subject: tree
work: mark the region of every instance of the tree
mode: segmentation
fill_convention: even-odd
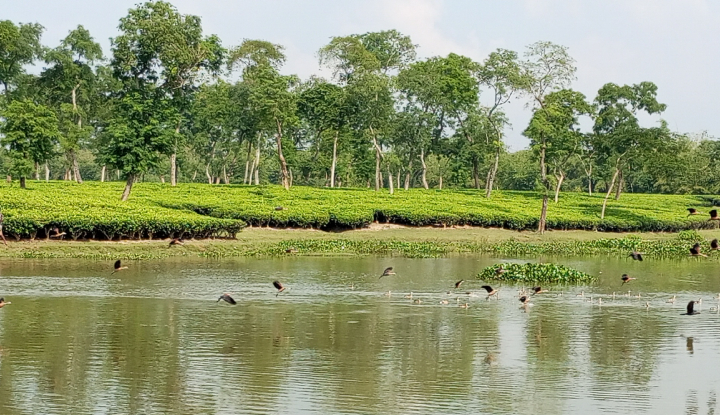
[[[57,118],[53,111],[45,106],[36,104],[29,100],[18,100],[10,103],[2,114],[5,121],[0,128],[0,132],[4,135],[0,143],[9,149],[9,154],[13,161],[13,172],[19,176],[21,187],[26,188],[25,181],[33,170],[34,164],[44,163],[52,157],[54,147],[57,142],[59,135]]]
[[[95,79],[95,74],[91,65],[102,59],[102,51],[100,45],[95,42],[88,31],[79,25],[75,30],[71,31],[67,37],[61,41],[61,45],[54,49],[47,52],[45,56],[45,61],[52,65],[41,73],[40,79],[50,103],[57,111],[60,121],[61,138],[60,143],[78,184],[82,182],[76,154],[82,143],[91,136],[93,129],[87,122],[87,113],[90,102],[90,95]]]
[[[631,161],[647,152],[659,147],[665,136],[657,129],[648,129],[640,127],[637,114],[640,110],[650,114],[660,113],[666,109],[666,105],[658,102],[656,98],[657,92],[657,86],[651,82],[643,82],[639,84],[619,86],[612,83],[605,84],[598,92],[595,103],[598,107],[598,112],[593,129],[596,135],[596,144],[599,155],[603,160],[612,164],[613,168],[613,176],[604,199],[600,218],[604,219],[607,201],[615,185],[619,180],[616,196],[619,200],[623,181],[622,174],[623,168]]]
[[[556,190],[556,197],[565,174],[561,170],[564,165],[577,150],[583,137],[577,129],[578,120],[579,116],[591,114],[592,108],[586,101],[584,95],[578,92],[566,89],[548,94],[543,101],[543,106],[535,110],[529,125],[523,134],[531,139],[531,147],[539,159],[541,183],[543,187],[543,201],[538,230],[542,233],[545,229],[549,194],[551,186],[548,176],[548,165],[555,166],[556,171],[560,169],[561,174],[558,180]]]
[[[493,187],[498,168],[501,151],[503,147],[503,128],[509,124],[504,116],[496,116],[503,105],[507,104],[516,92],[528,88],[529,84],[528,74],[523,72],[516,52],[504,49],[499,49],[490,54],[483,64],[475,71],[475,75],[481,85],[490,90],[493,98],[492,103],[483,112],[493,133],[486,136],[486,144],[494,147],[495,157],[493,165],[489,170],[486,181],[486,198],[491,197]]]
[[[22,24],[16,25],[7,19],[0,22],[0,82],[4,87],[4,92],[7,96],[10,86],[14,86],[18,79],[24,72],[23,66],[31,63],[42,54],[42,48],[40,44],[40,39],[43,29],[42,25],[36,24]]]

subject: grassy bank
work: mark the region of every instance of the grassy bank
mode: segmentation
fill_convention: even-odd
[[[6,184],[0,185],[0,204],[6,217],[5,234],[19,238],[45,237],[51,228],[57,227],[72,239],[146,239],[179,236],[201,238],[236,235],[244,225],[325,229],[362,228],[374,222],[422,226],[429,225],[438,226],[465,225],[522,230],[535,229],[541,202],[540,196],[534,192],[495,192],[492,199],[485,199],[481,190],[399,190],[394,195],[365,189],[338,189],[295,187],[288,191],[276,186],[258,186],[183,184],[176,187],[157,183],[140,183],[135,186],[129,202],[118,201],[124,184],[117,182],[104,183],[88,182],[81,185],[68,182],[31,182],[26,190]],[[602,196],[573,193],[563,193],[558,204],[550,203],[547,225],[551,229],[575,229],[624,232],[671,232],[689,229],[701,229],[717,225],[707,221],[707,213],[715,198],[703,196],[624,194],[619,201],[610,200],[604,221],[599,218]],[[705,214],[688,218],[685,211],[689,207],[697,208]]]
[[[221,239],[187,240],[184,246],[169,246],[167,240],[118,241],[47,241],[43,240],[11,242],[8,248],[0,246],[0,257],[31,258],[78,258],[112,260],[117,259],[152,259],[174,257],[203,257],[212,258],[235,257],[271,257],[317,255],[371,255],[417,257],[441,257],[455,254],[482,253],[500,256],[517,256],[560,255],[566,256],[585,255],[610,255],[624,257],[633,249],[643,252],[647,258],[688,258],[688,248],[697,241],[704,245],[704,252],[709,252],[709,242],[718,231],[687,231],[676,234],[663,233],[623,234],[607,234],[583,231],[553,231],[542,235],[532,232],[520,232],[500,229],[458,228],[437,229],[431,228],[406,228],[384,225],[365,230],[334,233],[313,230],[254,228],[244,229],[235,240]],[[709,260],[720,258],[719,254],[711,253]]]

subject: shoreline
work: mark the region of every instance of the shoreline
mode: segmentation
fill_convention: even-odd
[[[169,246],[169,239],[105,241],[101,240],[8,240],[9,247],[0,246],[0,258],[38,258],[120,259],[137,260],[182,257],[213,258],[242,257],[271,257],[316,255],[339,256],[347,255],[362,256],[442,257],[459,254],[493,254],[509,256],[538,255],[625,255],[632,250],[644,251],[648,257],[683,258],[688,256],[688,248],[695,242],[706,243],[717,236],[717,231],[707,230],[672,233],[643,232],[633,233],[612,233],[576,230],[564,231],[547,231],[543,236],[536,232],[462,226],[441,228],[433,227],[417,227],[376,223],[366,228],[339,232],[292,228],[248,227],[238,233],[236,239],[198,239],[186,240],[183,246]],[[709,253],[709,247],[704,250]]]

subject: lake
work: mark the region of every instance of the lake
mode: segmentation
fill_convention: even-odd
[[[720,316],[717,311],[720,288],[720,262],[712,259],[637,262],[616,257],[515,259],[479,255],[434,259],[331,257],[294,257],[267,259],[124,261],[129,269],[113,274],[110,262],[78,260],[4,260],[0,265],[0,295],[13,303],[0,310],[0,414],[74,413],[329,414],[575,414],[580,413],[715,414],[720,386]],[[499,261],[554,261],[600,276],[595,284],[583,286],[548,286],[524,308],[518,301],[520,286],[490,283],[500,288],[499,298],[487,300],[475,273]],[[700,315],[683,315],[687,301],[700,299]],[[232,292],[238,306],[216,301],[222,292]],[[289,289],[277,296],[271,281],[280,279]],[[386,266],[392,266],[398,274],[378,279]],[[622,286],[620,277],[624,272],[638,279]],[[462,278],[466,280],[457,291],[452,285]]]

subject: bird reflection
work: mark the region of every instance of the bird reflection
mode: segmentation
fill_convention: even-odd
[[[687,337],[686,340],[686,347],[687,351],[691,354],[694,354],[694,349],[693,345],[694,339],[693,337]]]

